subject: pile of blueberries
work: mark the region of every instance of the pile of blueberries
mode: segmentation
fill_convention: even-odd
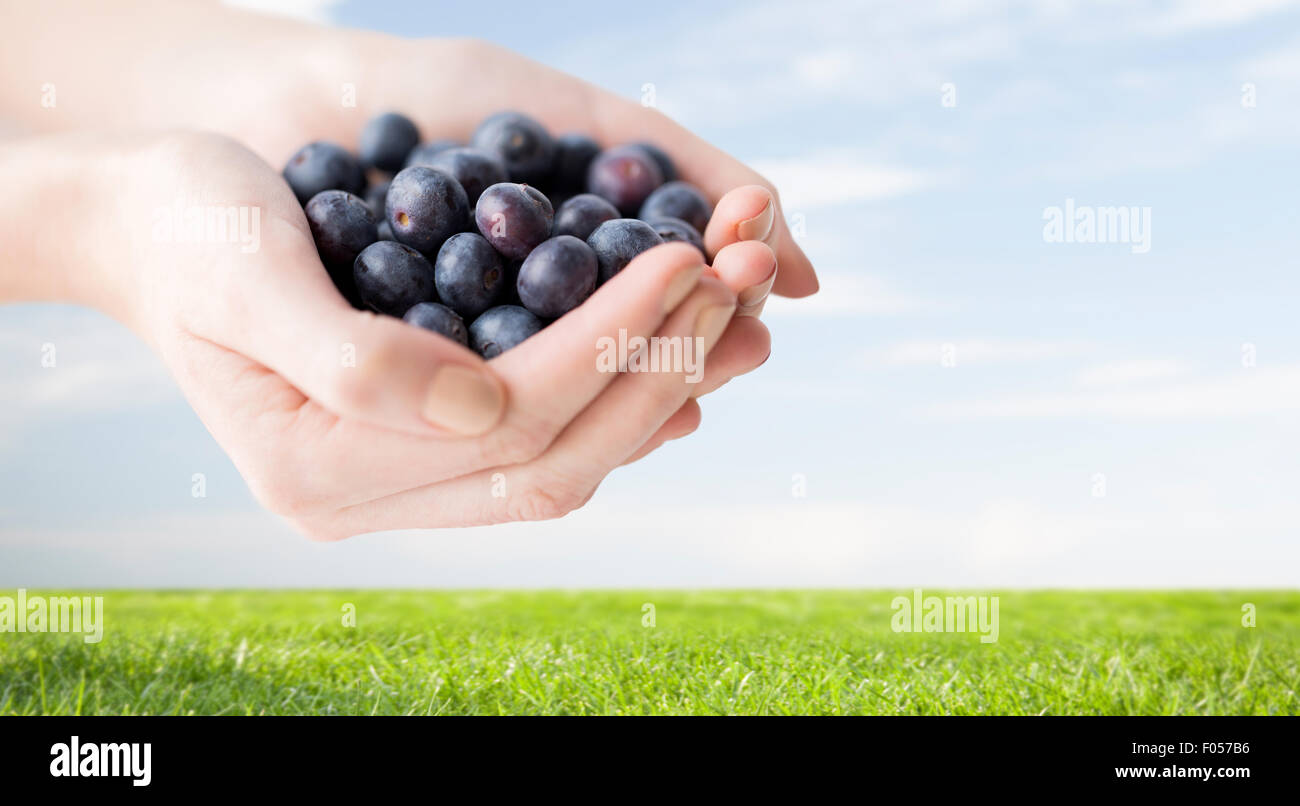
[[[508,110],[489,117],[477,128],[467,146],[448,139],[422,143],[415,123],[401,114],[387,113],[370,120],[361,133],[358,156],[333,143],[319,141],[303,146],[289,161],[282,173],[304,208],[321,259],[339,291],[356,307],[398,317],[469,346],[487,359],[511,348],[577,306],[641,252],[666,241],[685,241],[703,251],[702,236],[713,210],[701,190],[678,179],[674,164],[662,150],[647,142],[602,149],[589,136],[574,133],[554,138],[535,119]]]

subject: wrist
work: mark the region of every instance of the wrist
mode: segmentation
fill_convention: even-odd
[[[106,250],[115,250],[123,235],[114,231],[113,216],[104,214],[115,206],[115,196],[103,191],[122,179],[124,161],[118,152],[81,135],[60,135],[9,142],[0,158],[0,172],[7,177],[8,191],[0,196],[0,241],[8,246],[0,271],[0,302],[49,301],[90,305],[120,318],[123,314],[120,296],[107,270]]]

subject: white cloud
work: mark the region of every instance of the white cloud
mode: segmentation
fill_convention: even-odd
[[[894,315],[941,309],[944,305],[917,297],[893,287],[883,278],[872,274],[835,272],[818,273],[822,288],[817,295],[802,299],[790,299],[773,296],[766,304],[764,316],[802,316],[807,317],[877,315]]]
[[[879,201],[918,191],[934,184],[934,179],[922,173],[901,167],[874,163],[857,151],[849,149],[831,149],[788,158],[757,161],[752,167],[780,188],[783,206],[788,214],[819,207]]]
[[[1246,369],[1220,377],[1112,390],[1057,393],[1031,393],[940,403],[929,408],[925,414],[941,419],[1070,418],[1082,417],[1147,420],[1195,420],[1245,417],[1276,414],[1293,414],[1300,410],[1300,365],[1286,367]]]
[[[1124,361],[1119,361],[1086,368],[1077,374],[1076,382],[1083,386],[1112,386],[1174,377],[1186,374],[1190,368],[1187,363],[1173,359],[1135,359]]]
[[[1239,72],[1245,79],[1279,79],[1290,83],[1300,82],[1300,39],[1297,39],[1285,46],[1248,61],[1241,66]]]
[[[958,508],[876,502],[808,499],[736,505],[665,505],[639,497],[600,496],[588,507],[560,521],[462,530],[399,532],[328,544],[308,543],[271,516],[255,513],[212,514],[202,503],[195,510],[76,530],[14,528],[0,538],[7,563],[0,570],[0,586],[331,587],[896,587],[916,584],[968,587],[1129,586],[1290,586],[1300,582],[1300,544],[1288,538],[1300,524],[1295,503],[1279,508],[1208,509],[1200,500],[1159,500],[1152,511],[1125,510],[1107,500],[1081,496],[1078,506],[1051,510],[1020,498],[995,498]],[[51,566],[51,552],[62,558]]]
[[[0,382],[0,395],[8,404],[0,421],[19,421],[25,418],[68,412],[80,413],[178,400],[179,393],[159,359],[126,328],[104,317],[60,308],[54,310],[67,316],[42,318],[33,323],[8,325],[0,330],[0,362],[8,367],[6,375]],[[52,359],[52,367],[44,364]]]
[[[877,350],[866,352],[866,365],[871,366],[943,366],[945,360],[951,361],[953,366],[1032,362],[1081,355],[1090,349],[1086,343],[1071,342],[994,340],[973,340],[933,341],[923,340],[902,342]]]
[[[1202,0],[1180,0],[1178,2],[1135,8],[1132,30],[1159,36],[1173,36],[1208,29],[1220,29],[1247,23],[1286,9],[1296,7],[1295,0]]]

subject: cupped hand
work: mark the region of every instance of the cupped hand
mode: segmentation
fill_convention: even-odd
[[[655,143],[672,157],[683,179],[699,186],[716,206],[704,238],[712,272],[738,296],[737,316],[723,337],[694,395],[703,395],[762,363],[770,351],[770,334],[758,319],[769,292],[798,298],[815,293],[819,285],[813,267],[791,235],[774,186],[743,163],[697,137],[661,113],[492,44],[474,39],[411,40],[356,32],[336,32],[327,55],[318,58],[311,85],[296,83],[278,120],[259,118],[257,126],[242,132],[272,164],[280,165],[307,139],[329,139],[354,149],[361,127],[373,115],[394,109],[414,118],[426,140],[451,138],[467,141],[477,124],[494,112],[513,108],[535,117],[553,133],[584,132],[604,146],[643,141]],[[344,105],[339,90],[345,86],[353,89]]]
[[[149,140],[126,160],[128,180],[111,191],[127,251],[109,254],[119,315],[159,351],[202,420],[232,458],[258,499],[312,537],[329,539],[378,530],[479,524],[559,517],[585,502],[610,470],[696,428],[700,412],[690,396],[706,382],[690,371],[610,372],[596,362],[602,337],[700,337],[709,365],[719,356],[723,331],[735,328],[736,294],[717,276],[762,276],[771,252],[740,242],[720,249],[709,268],[696,249],[668,243],[643,254],[579,307],[527,341],[487,363],[450,340],[392,318],[353,310],[335,289],[321,265],[299,205],[276,171],[236,142],[213,135],[173,134]],[[162,225],[233,208],[258,223],[256,238],[208,235],[195,239]],[[740,350],[730,358],[746,370],[766,355]]]

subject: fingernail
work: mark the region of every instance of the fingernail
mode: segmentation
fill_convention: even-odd
[[[738,296],[738,307],[743,315],[747,313],[749,309],[763,301],[771,291],[777,272],[777,266],[774,264],[772,269],[765,279],[741,291]]]
[[[713,305],[704,309],[698,314],[694,330],[694,335],[703,340],[705,352],[711,350],[726,328],[730,321],[735,308],[734,304]]]
[[[499,383],[485,371],[461,365],[448,364],[438,370],[428,388],[422,411],[423,417],[433,424],[464,435],[479,435],[491,429],[499,420],[504,408],[504,392]]]
[[[680,270],[669,282],[664,296],[664,314],[670,313],[685,299],[696,286],[704,270],[703,264]]]
[[[751,240],[764,241],[771,232],[774,217],[773,200],[769,198],[762,211],[754,217],[737,223],[737,238],[742,241]]]

